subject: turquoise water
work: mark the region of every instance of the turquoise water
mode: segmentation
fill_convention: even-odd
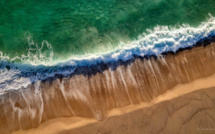
[[[183,24],[188,24],[193,27],[197,27],[198,26],[209,17],[209,12],[213,17],[215,14],[215,0],[72,0],[63,0],[59,1],[55,0],[33,0],[29,1],[23,0],[15,0],[11,1],[5,0],[0,0],[0,50],[4,59],[12,59],[15,57],[14,62],[33,61],[35,60],[56,61],[66,60],[77,55],[81,55],[111,52],[116,48],[120,48],[119,44],[122,42],[126,43],[137,39],[141,34],[146,32],[146,29],[152,29],[157,26],[163,26],[161,25],[178,27]]]
[[[175,52],[181,48],[191,47],[201,40],[215,35],[215,1],[213,0],[78,0],[63,0],[59,1],[43,0],[14,0],[12,1],[0,0],[0,95],[9,90],[14,90],[27,87],[30,83],[58,76],[70,76],[78,67],[82,66],[87,67],[93,65],[94,67],[98,64],[102,63],[107,64],[113,63],[119,60],[126,61],[135,57],[133,56],[159,55],[165,52]]]

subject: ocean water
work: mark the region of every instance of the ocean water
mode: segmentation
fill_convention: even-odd
[[[15,0],[11,1],[1,0],[0,5],[1,11],[0,16],[0,90],[2,91],[18,89],[26,86],[35,81],[47,78],[52,77],[56,74],[71,74],[77,66],[82,66],[95,65],[99,63],[106,63],[115,62],[119,59],[125,61],[130,59],[134,56],[159,55],[164,52],[170,51],[175,52],[180,48],[192,47],[197,42],[202,39],[215,35],[215,4],[215,0],[72,0],[63,0],[59,1],[55,0],[33,0],[29,1],[23,0]]]

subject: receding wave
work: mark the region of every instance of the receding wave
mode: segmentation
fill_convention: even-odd
[[[2,78],[0,81],[0,93],[5,91],[14,89],[18,89],[22,87],[26,87],[33,82],[55,76],[57,74],[65,76],[73,73],[76,68],[82,66],[87,66],[96,65],[102,63],[108,64],[109,63],[113,63],[119,60],[126,61],[132,59],[136,56],[144,57],[145,56],[156,55],[160,55],[166,52],[175,52],[182,48],[192,47],[194,45],[199,41],[203,40],[211,36],[215,36],[215,18],[211,14],[207,21],[202,23],[197,27],[192,27],[188,25],[177,26],[173,27],[163,26],[158,26],[151,30],[147,30],[147,32],[139,36],[138,40],[131,41],[127,43],[121,42],[115,50],[106,53],[100,54],[93,54],[74,57],[71,57],[70,60],[62,61],[52,61],[53,53],[51,44],[46,41],[42,42],[42,47],[38,48],[36,44],[29,37],[29,44],[31,49],[29,50],[27,55],[23,55],[22,57],[15,57],[11,58],[0,53],[1,64],[0,69],[0,77]],[[47,47],[48,53],[42,53],[42,49]],[[18,59],[22,59],[20,63],[13,62]],[[32,49],[35,53],[31,53]],[[34,61],[36,56],[36,62]]]

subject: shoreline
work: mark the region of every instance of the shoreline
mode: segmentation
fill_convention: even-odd
[[[165,93],[177,85],[191,82],[191,81],[209,76],[215,73],[215,52],[215,43],[211,43],[210,45],[196,47],[189,50],[184,50],[175,54],[169,54],[159,57],[151,57],[148,59],[136,59],[132,62],[126,65],[120,64],[114,68],[109,68],[99,73],[96,73],[92,75],[83,75],[87,72],[80,72],[80,74],[75,75],[70,78],[65,77],[57,79],[45,81],[38,81],[24,89],[8,92],[0,97],[0,110],[3,112],[0,116],[0,131],[6,134],[19,130],[26,130],[37,127],[41,124],[49,120],[62,117],[78,117],[95,119],[101,121],[107,119],[109,111],[115,108],[125,107],[125,106],[143,103],[149,103],[151,102],[160,95]],[[96,69],[101,71],[101,69],[97,68]],[[92,70],[94,73],[96,70]]]
[[[97,63],[93,63],[88,65],[78,65],[74,66],[66,65],[62,67],[58,66],[52,66],[54,67],[49,66],[45,66],[41,65],[38,69],[36,66],[36,68],[32,66],[34,71],[31,70],[26,72],[23,69],[19,70],[16,64],[13,68],[13,69],[17,69],[21,72],[16,79],[22,78],[29,78],[31,77],[30,83],[33,84],[38,81],[47,82],[47,81],[51,82],[57,79],[70,78],[71,78],[77,75],[83,75],[87,77],[90,77],[97,74],[98,73],[102,73],[110,69],[114,71],[120,66],[124,66],[126,67],[135,62],[135,60],[149,60],[153,58],[156,59],[163,58],[168,55],[176,55],[184,51],[191,50],[195,48],[201,47],[205,47],[209,45],[214,42],[215,42],[215,36],[209,36],[199,40],[195,45],[188,47],[183,48],[179,48],[176,52],[170,51],[161,53],[160,55],[146,55],[144,56],[132,55],[130,59],[128,59],[125,61],[121,59],[114,61],[105,63],[104,61],[101,61]],[[9,90],[6,90],[0,91],[0,95],[9,92],[13,89]],[[27,88],[28,83],[27,85],[23,85],[17,89],[17,86],[15,90],[19,90],[21,88]],[[12,69],[11,65],[7,65],[4,67],[8,70]],[[35,79],[34,77],[38,77],[38,78]],[[46,74],[47,75],[42,76],[44,75],[42,74]],[[15,81],[11,81],[12,83]],[[31,67],[31,65],[28,66]],[[47,76],[50,75],[52,76]]]

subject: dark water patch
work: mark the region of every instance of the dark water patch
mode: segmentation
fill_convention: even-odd
[[[98,73],[102,73],[106,70],[110,69],[113,71],[115,71],[119,66],[123,66],[126,67],[135,62],[135,60],[139,59],[143,61],[145,58],[145,60],[156,59],[161,56],[164,57],[170,54],[173,55],[177,54],[184,51],[191,50],[191,49],[203,46],[205,47],[209,45],[214,42],[215,42],[215,36],[210,36],[210,37],[203,39],[198,42],[192,47],[182,48],[175,52],[171,52],[171,51],[163,53],[162,54],[158,56],[159,55],[151,55],[141,56],[133,55],[133,58],[126,61],[120,60],[119,60],[116,62],[104,63],[100,63],[95,65],[85,66],[77,66],[74,71],[70,74],[65,76],[65,75],[60,74],[56,74],[54,77],[45,79],[42,81],[52,81],[52,80],[60,78],[60,79],[68,77],[73,77],[76,75],[83,75],[86,77],[90,77],[95,75]],[[64,69],[69,69],[73,68],[68,66],[69,67],[64,67]]]

